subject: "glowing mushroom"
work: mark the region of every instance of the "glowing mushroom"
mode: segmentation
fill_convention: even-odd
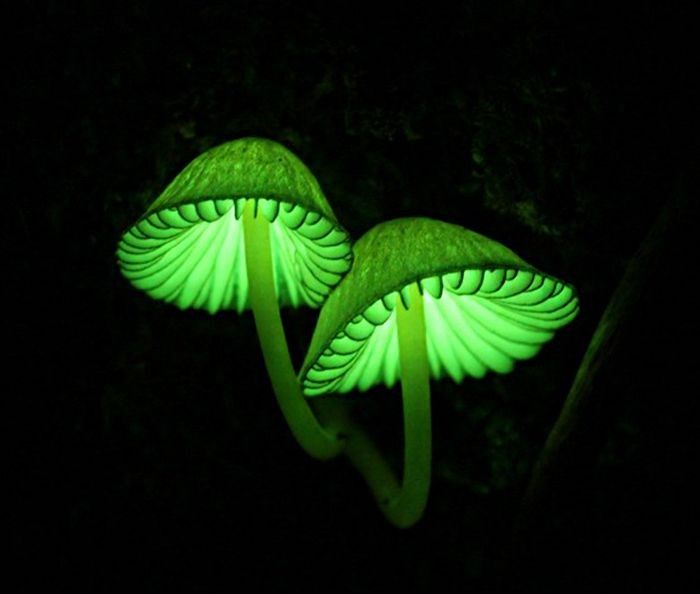
[[[259,138],[243,138],[212,148],[195,159],[176,177],[139,220],[125,232],[119,244],[117,255],[122,274],[135,286],[155,298],[186,308],[205,309],[210,312],[252,309],[265,361],[277,399],[294,435],[303,448],[316,458],[329,458],[340,452],[342,442],[322,429],[303,397],[290,359],[279,310],[283,306],[301,306],[318,307],[351,266],[352,258],[348,235],[339,225],[314,176],[296,156],[276,142]]]
[[[398,526],[410,526],[422,516],[429,492],[431,456],[430,379],[448,376],[458,383],[465,377],[481,378],[489,371],[509,373],[517,360],[531,359],[558,329],[572,321],[579,309],[575,288],[533,268],[505,246],[462,227],[424,218],[409,218],[382,223],[365,234],[354,246],[355,264],[323,306],[300,376],[306,396],[365,389],[381,383],[391,388],[400,378],[402,387],[404,426],[404,454],[403,481],[399,484],[361,431],[348,437],[346,453],[367,480],[388,519]]]

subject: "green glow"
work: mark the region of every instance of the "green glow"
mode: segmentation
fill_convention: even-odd
[[[252,309],[265,361],[274,391],[287,422],[301,446],[313,456],[323,459],[338,455],[343,443],[320,426],[303,397],[291,363],[279,312],[281,306],[319,306],[351,266],[352,256],[348,235],[339,225],[314,176],[297,157],[278,143],[261,138],[243,138],[212,148],[195,159],[177,176],[154,202],[144,216],[125,232],[118,246],[117,257],[122,273],[135,286],[151,296],[184,308],[206,309],[210,312]]]
[[[307,453],[318,459],[327,459],[337,456],[342,449],[343,442],[322,429],[304,398],[290,359],[278,304],[274,292],[271,250],[273,244],[271,226],[260,209],[256,214],[254,207],[248,206],[243,213],[244,242],[247,256],[245,266],[247,274],[250,279],[249,295],[259,339],[269,377],[280,408],[296,440]]]
[[[460,383],[464,377],[482,378],[488,371],[507,373],[512,370],[515,361],[531,358],[553,337],[555,330],[569,323],[579,311],[573,287],[529,270],[495,269],[461,271],[420,279],[427,329],[427,352],[432,377],[440,378],[446,375]],[[357,390],[364,391],[378,383],[392,387],[400,376],[399,368],[396,317],[397,305],[401,300],[398,292],[393,292],[368,307],[333,338],[304,377],[305,394],[310,395]]]
[[[406,304],[399,303],[396,313],[401,375],[404,424],[404,464],[401,490],[384,504],[383,510],[388,519],[399,527],[409,527],[419,520],[425,509],[430,487],[432,438],[431,433],[431,416],[429,374],[426,349],[426,320],[424,316],[424,306],[417,283],[413,283],[408,288]]]
[[[327,219],[298,205],[262,198],[203,200],[195,204],[186,204],[157,211],[144,218],[127,231],[120,242],[117,254],[123,274],[138,288],[148,293],[151,297],[173,303],[183,309],[188,308],[207,309],[211,314],[221,309],[234,309],[239,312],[248,308],[248,280],[245,268],[245,246],[243,238],[241,217],[245,209],[257,207],[270,223],[270,236],[275,290],[280,305],[317,307],[350,266],[348,238],[346,233]]]
[[[324,304],[300,376],[305,395],[312,396],[333,392],[363,391],[381,382],[390,388],[399,378],[402,383],[405,449],[404,478],[401,487],[369,436],[350,423],[345,452],[352,464],[363,476],[388,519],[397,526],[407,527],[420,518],[429,492],[431,443],[429,379],[447,376],[460,383],[465,377],[481,378],[488,372],[509,373],[517,360],[532,358],[557,330],[572,321],[579,311],[575,288],[538,271],[502,244],[461,227],[428,219],[416,218],[386,222],[372,229],[355,244],[355,264]]]
[[[459,383],[465,377],[481,378],[488,372],[509,373],[515,362],[533,357],[558,329],[572,321],[578,313],[578,301],[574,287],[537,270],[502,244],[462,227],[424,218],[407,218],[382,223],[365,234],[354,246],[355,264],[323,306],[301,374],[305,394],[311,396],[333,392],[364,391],[377,384],[393,386],[400,377],[396,328],[396,306],[401,301],[406,302],[408,287],[418,280],[423,298],[427,325],[427,352],[432,378],[448,376]]]

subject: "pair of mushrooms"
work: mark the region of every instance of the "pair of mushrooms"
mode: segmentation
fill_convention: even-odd
[[[313,175],[297,157],[278,143],[261,138],[243,138],[213,148],[191,161],[120,240],[117,255],[122,273],[133,285],[154,297],[184,308],[206,309],[210,312],[252,309],[264,359],[276,398],[292,432],[303,449],[316,458],[328,459],[344,453],[366,480],[386,517],[396,526],[409,527],[421,517],[428,499],[431,460],[430,379],[448,375],[458,383],[466,376],[480,378],[488,371],[511,372],[515,361],[532,358],[557,330],[571,321],[579,311],[575,288],[535,269],[503,245],[464,228],[425,218],[405,218],[379,224],[352,245],[348,233],[341,227]],[[366,389],[382,383],[389,387],[401,380],[404,423],[404,467],[400,483],[367,434],[339,409],[327,402],[322,425],[304,397]],[[281,306],[323,307],[299,376],[292,367],[280,314]]]

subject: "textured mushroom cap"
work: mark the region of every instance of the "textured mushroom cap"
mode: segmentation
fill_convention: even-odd
[[[241,216],[246,207],[258,208],[269,222],[275,286],[280,304],[296,306],[304,304],[317,308],[351,265],[352,257],[348,235],[339,225],[314,176],[294,154],[278,143],[261,138],[243,138],[212,148],[196,158],[177,176],[137,222],[122,236],[117,253],[122,272],[133,284],[155,298],[174,303],[180,307],[204,308],[213,313],[221,309],[247,309],[247,278]]]
[[[316,179],[303,162],[281,144],[267,139],[251,137],[234,140],[209,149],[189,163],[154,202],[145,215],[169,207],[175,207],[183,203],[195,203],[208,198],[264,198],[291,203],[304,207],[307,211],[319,213],[334,224],[338,223]]]
[[[383,223],[370,230],[354,245],[355,265],[324,304],[300,375],[306,395],[367,389],[378,382],[391,386],[400,376],[395,310],[398,298],[408,305],[408,286],[418,280],[424,302],[427,348],[432,377],[440,378],[446,373],[459,383],[464,376],[481,377],[490,370],[505,374],[512,370],[514,361],[533,357],[556,330],[570,322],[579,311],[575,288],[537,270],[503,245],[462,227],[425,218],[406,218]]]

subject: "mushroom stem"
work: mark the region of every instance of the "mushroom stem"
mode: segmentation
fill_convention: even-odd
[[[420,519],[426,507],[430,487],[432,438],[429,376],[423,299],[417,284],[413,283],[408,289],[409,307],[405,308],[400,300],[397,306],[397,323],[400,357],[404,426],[404,457],[403,478],[400,486],[394,474],[374,443],[362,429],[347,419],[340,423],[348,433],[345,453],[352,464],[364,478],[387,519],[396,526],[402,528],[410,527]]]
[[[278,404],[297,442],[312,457],[323,460],[335,457],[343,450],[344,442],[335,435],[328,433],[319,423],[304,397],[292,364],[281,319],[274,283],[268,222],[252,200],[244,208],[243,219],[246,265],[248,280],[248,295],[265,363]]]
[[[400,361],[404,424],[404,457],[403,480],[400,494],[386,505],[385,513],[389,519],[399,527],[407,527],[418,521],[424,512],[430,487],[432,441],[430,391],[423,298],[417,283],[412,283],[408,289],[409,304],[407,309],[400,299],[397,308],[397,325]]]

